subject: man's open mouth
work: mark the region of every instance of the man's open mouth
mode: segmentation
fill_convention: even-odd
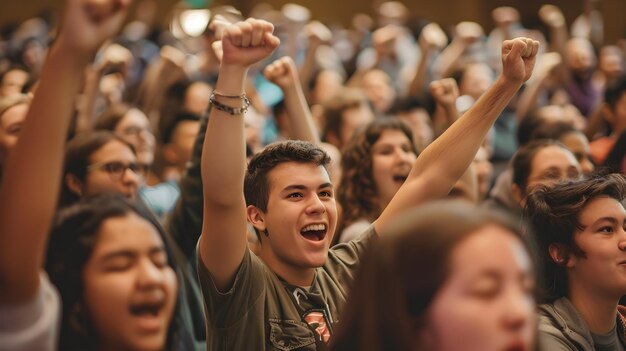
[[[320,241],[324,239],[327,233],[327,228],[326,224],[310,224],[301,229],[301,235],[305,237],[307,240],[314,241]]]

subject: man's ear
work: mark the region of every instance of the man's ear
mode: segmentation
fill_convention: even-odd
[[[260,209],[253,205],[249,205],[246,209],[247,218],[250,223],[254,226],[257,231],[262,232],[266,230],[265,215]]]
[[[511,188],[513,197],[520,206],[523,207],[525,206],[525,195],[523,190],[522,190],[518,184],[514,183],[512,183]]]
[[[83,182],[75,175],[71,173],[67,173],[64,180],[67,186],[70,190],[71,192],[80,197],[83,195]]]
[[[565,268],[572,268],[575,264],[574,260],[570,259],[570,255],[568,251],[569,251],[564,245],[560,244],[551,244],[549,247],[549,254],[552,259],[556,264]]]

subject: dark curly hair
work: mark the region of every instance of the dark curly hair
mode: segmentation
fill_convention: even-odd
[[[337,198],[343,210],[341,227],[345,227],[358,220],[364,218],[375,219],[384,209],[379,208],[377,200],[378,192],[373,178],[372,165],[372,147],[386,130],[397,130],[403,132],[410,142],[413,151],[417,156],[418,152],[414,143],[411,129],[401,119],[388,117],[375,120],[356,133],[343,149],[342,160],[342,174],[340,184],[337,191]]]

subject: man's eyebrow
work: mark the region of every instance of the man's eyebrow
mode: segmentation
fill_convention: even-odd
[[[285,192],[283,191],[298,190],[304,190],[308,189],[308,187],[304,185],[300,184],[294,184],[286,187],[281,191]],[[332,182],[331,184],[329,181],[318,186],[318,189],[329,188],[333,188]]]
[[[282,191],[297,190],[303,190],[307,189],[307,187],[303,185],[299,184],[293,184],[295,185],[290,185],[284,188]]]

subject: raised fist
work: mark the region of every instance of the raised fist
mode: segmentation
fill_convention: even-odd
[[[459,91],[458,86],[456,82],[453,78],[443,78],[445,79],[436,80],[430,83],[430,91],[433,98],[438,105],[445,106],[455,106],[456,100],[459,96]]]
[[[484,31],[482,27],[478,23],[465,21],[467,22],[460,22],[455,28],[457,36],[461,40],[466,43],[471,44],[479,40],[484,35]]]
[[[292,58],[288,56],[285,56],[273,62],[265,68],[264,73],[265,76],[268,80],[277,85],[283,90],[285,90],[295,85],[297,81],[297,71],[296,66]]]
[[[496,8],[492,11],[492,17],[497,27],[506,27],[512,24],[519,22],[519,17],[520,19],[519,13],[515,8],[507,6],[504,6]]]
[[[565,25],[565,19],[563,14],[561,10],[557,6],[548,4],[549,5],[544,5],[540,8],[539,12],[539,16],[543,22],[547,25],[552,28],[561,27]]]
[[[441,28],[437,23],[431,22],[423,28],[420,35],[419,40],[420,45],[425,48],[434,48],[441,49],[445,47],[447,43],[447,36]]]
[[[95,55],[95,53],[106,40],[110,38],[118,32],[122,24],[131,0],[69,0],[57,40],[58,45],[64,46],[65,50],[78,54]]]
[[[270,23],[266,21],[249,18],[246,21],[238,22],[225,28],[223,34],[221,42],[222,50],[222,65],[229,65],[245,67],[246,68],[270,56],[275,49],[279,46],[280,42],[279,38],[273,35],[274,26]]]
[[[522,37],[504,41],[502,47],[503,76],[508,80],[521,84],[530,78],[534,67],[539,46],[539,42],[532,39]]]

